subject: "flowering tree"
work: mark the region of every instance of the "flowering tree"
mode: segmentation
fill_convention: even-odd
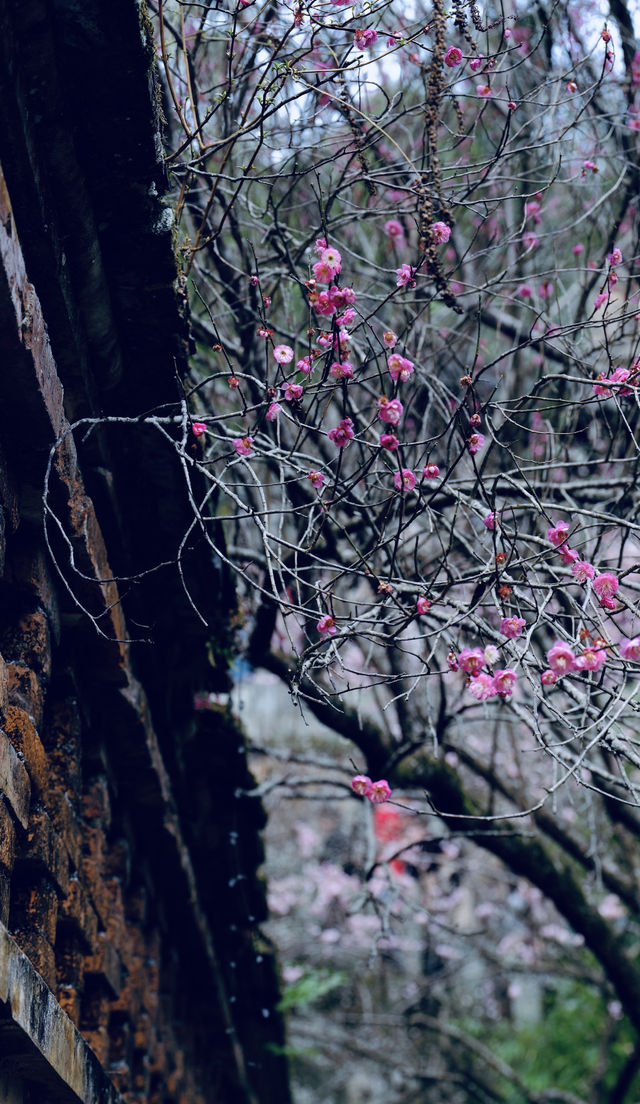
[[[640,970],[631,953],[640,911],[634,872],[640,856],[638,713],[640,618],[638,247],[640,68],[631,8],[617,0],[601,11],[568,1],[535,5],[426,0],[403,6],[389,0],[231,1],[215,5],[157,0],[157,18],[179,239],[197,346],[181,409],[171,418],[195,510],[184,544],[200,538],[235,572],[247,659],[285,679],[296,702],[353,742],[355,793],[378,803],[401,790],[428,796],[412,810],[475,842],[541,891],[588,947],[635,1031],[640,1031]],[[640,1060],[635,1049],[610,1096],[622,1102]],[[614,924],[598,907],[612,893],[621,905]]]

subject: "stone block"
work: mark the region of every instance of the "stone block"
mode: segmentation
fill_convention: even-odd
[[[51,645],[48,618],[42,609],[25,614],[2,634],[2,644],[3,654],[7,662],[23,664],[35,670],[48,681],[51,674]]]
[[[35,542],[32,535],[25,536],[20,532],[16,540],[12,543],[10,560],[7,566],[7,579],[36,598],[38,604],[46,613],[56,641],[59,639],[60,623],[60,615],[55,581],[52,577],[48,556],[40,543]]]
[[[42,933],[34,930],[17,930],[12,933],[17,944],[43,979],[49,988],[54,992],[56,983],[55,972],[55,958],[54,949]]]
[[[101,827],[108,831],[111,821],[111,808],[108,782],[105,776],[100,776],[91,780],[85,788],[82,799],[82,809],[85,819],[97,827]]]
[[[40,729],[42,721],[44,701],[44,688],[40,679],[34,670],[21,664],[7,664],[9,702],[24,710],[28,715],[36,728]]]
[[[4,729],[12,744],[23,760],[29,774],[35,794],[41,798],[45,795],[48,783],[48,761],[46,752],[35,727],[28,714],[16,706],[9,706]]]
[[[84,942],[76,931],[67,925],[61,925],[59,929],[59,933],[55,945],[57,983],[59,987],[65,987],[80,991],[84,989],[84,966],[86,954],[86,948]]]
[[[80,1025],[80,1030],[83,1036],[103,1067],[105,1067],[108,1059],[109,1045],[109,1038],[106,1026],[100,1026],[96,1028],[85,1028]]]
[[[16,841],[16,836],[14,824],[12,817],[4,801],[0,797],[0,869],[4,869],[6,873],[10,873],[13,867],[15,859]]]
[[[86,952],[91,952],[97,939],[98,919],[85,891],[77,877],[72,877],[69,881],[67,894],[63,898],[60,904],[59,915],[60,926],[72,928],[82,940]]]
[[[85,977],[98,978],[109,991],[115,999],[119,996],[122,984],[122,967],[120,958],[115,948],[104,933],[99,933],[95,944],[94,954],[85,959]]]
[[[7,872],[0,868],[0,924],[8,927],[10,907],[10,876]]]
[[[31,799],[31,783],[25,766],[12,744],[4,732],[0,731],[0,793],[23,828],[27,828]]]
[[[51,774],[61,788],[68,790],[75,795],[80,793],[82,788],[81,737],[81,722],[78,704],[73,698],[55,702],[47,701],[47,716],[41,737],[49,758]]]
[[[6,718],[9,702],[9,678],[7,666],[1,655],[0,657],[0,727],[2,727]]]
[[[82,857],[82,829],[71,805],[69,797],[66,791],[58,792],[49,790],[48,797],[48,808],[52,822],[63,844],[66,848],[74,870],[78,871],[81,867]]]
[[[28,827],[26,844],[19,856],[21,865],[35,867],[47,873],[62,896],[67,895],[69,884],[69,866],[68,853],[44,808],[38,807],[32,813]]]
[[[59,986],[56,993],[58,1002],[63,1010],[69,1017],[76,1027],[78,1027],[80,1017],[81,1001],[81,996],[79,992],[70,986]]]
[[[10,926],[12,930],[35,931],[43,935],[52,946],[55,942],[58,911],[58,896],[55,888],[46,876],[42,876],[26,883],[14,877],[12,884],[10,918]]]

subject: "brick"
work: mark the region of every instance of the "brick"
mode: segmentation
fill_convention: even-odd
[[[47,554],[40,544],[35,542],[31,535],[26,536],[19,533],[17,539],[12,542],[10,559],[7,565],[6,578],[35,597],[39,606],[46,612],[50,625],[53,630],[54,638],[58,643],[60,627],[60,614],[55,582],[52,577]]]
[[[0,793],[11,808],[16,818],[23,827],[27,828],[31,799],[31,784],[28,773],[12,744],[4,733],[0,730]]]
[[[3,726],[6,718],[9,702],[8,696],[9,688],[9,678],[7,666],[2,656],[0,656],[0,727]]]
[[[5,660],[10,663],[20,663],[32,668],[48,680],[51,674],[51,647],[48,621],[45,613],[41,609],[23,615],[18,621],[4,631],[2,638],[2,647]]]
[[[69,926],[81,939],[87,952],[92,950],[97,938],[98,918],[83,887],[77,877],[72,877],[69,881],[67,894],[63,898],[60,904],[59,915],[59,925]]]
[[[59,925],[59,933],[55,944],[56,968],[56,974],[58,985],[80,991],[84,989],[84,966],[86,954],[86,946],[76,931],[64,925]]]
[[[42,797],[46,792],[48,781],[48,759],[43,745],[32,721],[24,710],[10,705],[4,727],[5,732],[25,763],[36,795]]]
[[[51,774],[61,788],[67,790],[75,796],[82,791],[81,735],[81,722],[78,704],[73,698],[56,702],[47,701],[47,714],[45,724],[41,734],[42,740],[48,754]]]
[[[34,670],[21,664],[9,664],[6,668],[8,676],[8,682],[9,702],[23,709],[28,715],[37,729],[41,726],[43,713],[44,699],[44,688],[38,676]]]
[[[109,1038],[106,1026],[101,1026],[95,1029],[85,1028],[80,1026],[81,1033],[90,1047],[92,1049],[101,1065],[106,1066],[109,1048]]]
[[[104,776],[99,776],[91,781],[86,787],[82,799],[82,809],[85,819],[95,826],[108,830],[111,823],[111,807],[108,782]]]
[[[102,1028],[106,1029],[109,1022],[111,1006],[111,1000],[110,995],[101,982],[97,979],[92,979],[86,984],[82,1002],[80,1023],[83,1034],[87,1030],[92,1031]]]
[[[48,810],[55,828],[62,842],[68,853],[73,868],[77,871],[81,868],[83,839],[81,825],[72,808],[67,792],[50,792],[48,796]]]
[[[54,828],[49,816],[43,808],[37,808],[32,812],[27,832],[27,842],[20,856],[20,864],[29,867],[34,867],[47,873],[62,896],[67,894],[69,886],[69,865],[67,852]]]
[[[56,890],[47,877],[43,876],[25,883],[14,877],[12,884],[10,920],[10,928],[18,930],[32,930],[41,933],[53,947],[55,941],[58,910],[58,898]]]
[[[71,986],[59,986],[56,994],[58,1002],[63,1010],[69,1017],[77,1028],[79,1024],[81,1005],[81,994]]]
[[[129,1066],[123,1062],[119,1062],[117,1066],[108,1066],[109,1077],[120,1094],[127,1093],[131,1085],[131,1072]]]
[[[125,912],[126,918],[129,924],[143,924],[146,922],[148,913],[148,895],[145,887],[141,885],[137,885],[134,889],[130,889],[126,896],[125,905]]]
[[[147,1013],[143,1013],[136,1018],[134,1029],[133,1044],[135,1050],[141,1051],[147,1054],[151,1049],[151,1039],[152,1035],[150,1018]]]
[[[9,922],[10,902],[10,877],[8,873],[0,868],[0,923],[7,927]]]
[[[5,872],[10,873],[13,867],[15,859],[16,843],[16,837],[14,823],[10,813],[3,800],[0,797],[0,868],[4,868]]]
[[[125,1064],[130,1067],[132,1061],[133,1053],[133,1029],[128,1017],[116,1016],[112,1014],[109,1027],[110,1041],[110,1070],[116,1065]]]
[[[98,933],[94,954],[85,960],[85,977],[94,977],[99,979],[109,990],[115,999],[119,996],[122,985],[122,967],[120,958],[115,948],[104,933]]]
[[[54,949],[41,933],[33,930],[27,931],[17,930],[12,933],[20,948],[53,992],[55,988],[55,960]]]

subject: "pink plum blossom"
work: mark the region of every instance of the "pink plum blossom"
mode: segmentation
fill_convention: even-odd
[[[311,482],[313,487],[318,490],[322,488],[326,478],[324,474],[312,468],[308,473],[308,478]]]
[[[468,439],[467,443],[469,454],[474,455],[481,450],[485,442],[485,436],[481,433],[472,433]]]
[[[363,775],[357,775],[352,778],[351,784],[352,790],[358,795],[367,797],[370,795],[372,783],[370,777]]]
[[[541,674],[541,683],[544,685],[553,685],[557,680],[557,675],[554,671],[550,669],[545,669]]]
[[[373,804],[380,804],[388,800],[391,796],[392,791],[387,781],[383,779],[371,783],[371,787],[369,793],[366,795]]]
[[[577,560],[572,566],[572,573],[579,583],[584,583],[594,578],[595,574],[595,569],[592,564],[587,561],[583,561]]]
[[[378,409],[378,416],[381,420],[394,426],[398,425],[402,417],[404,410],[402,403],[397,399],[389,399],[385,396],[381,396],[377,401]]]
[[[577,670],[583,670],[598,671],[605,664],[608,655],[604,649],[586,648],[580,655],[576,657],[575,666]]]
[[[334,636],[337,632],[337,628],[334,617],[332,615],[326,614],[317,622],[317,629],[320,634],[326,636]]]
[[[573,651],[569,645],[563,641],[558,641],[546,652],[546,657],[550,668],[556,676],[561,676],[575,669],[575,656]]]
[[[392,219],[385,222],[384,229],[389,238],[393,240],[398,240],[404,237],[404,230],[402,224],[396,219]]]
[[[562,520],[558,520],[555,526],[548,529],[547,532],[547,538],[554,546],[558,547],[562,545],[567,539],[570,527],[568,522]]]
[[[338,274],[341,270],[342,258],[338,250],[334,247],[327,247],[320,255],[321,262],[329,266],[334,276]]]
[[[272,421],[276,420],[282,408],[278,402],[272,402],[269,406],[266,415],[267,420],[271,422]]]
[[[476,86],[477,95],[481,97],[486,99],[491,98],[492,94],[492,88],[487,84],[480,84]]]
[[[415,474],[409,469],[403,468],[402,470],[394,473],[394,485],[397,490],[401,490],[409,492],[415,488],[417,480]]]
[[[335,362],[331,365],[330,374],[333,379],[338,380],[353,379],[353,366],[350,362],[346,361],[344,362]]]
[[[579,560],[579,553],[564,544],[558,548],[561,561],[566,565],[571,566]]]
[[[379,441],[380,447],[389,451],[396,451],[399,447],[399,441],[397,435],[390,433],[384,433],[380,435]]]
[[[192,432],[194,436],[198,437],[202,435],[206,432],[207,427],[205,423],[199,422],[194,422],[192,425]]]
[[[457,47],[453,46],[449,46],[446,51],[443,58],[445,65],[451,68],[456,67],[462,62],[463,55],[461,50]]]
[[[337,448],[344,448],[354,436],[353,423],[350,418],[343,418],[338,426],[328,431],[328,437]]]
[[[496,526],[497,516],[495,511],[490,511],[483,519],[483,523],[488,531],[494,531]]]
[[[250,436],[246,436],[242,438],[237,438],[232,441],[233,450],[240,456],[247,456],[251,455],[253,446],[253,437]]]
[[[383,332],[383,341],[386,347],[390,349],[394,348],[397,342],[398,338],[397,334],[390,330]]]
[[[500,630],[508,639],[515,639],[519,637],[526,625],[525,619],[513,616],[501,619]]]
[[[290,382],[283,384],[281,388],[284,397],[287,401],[292,402],[300,400],[302,398],[304,391],[302,385]]]
[[[496,691],[503,696],[508,696],[512,694],[517,678],[517,674],[514,669],[509,668],[496,670],[494,677],[494,683]]]
[[[432,224],[431,229],[431,234],[433,242],[438,245],[443,244],[449,241],[451,234],[451,229],[446,223],[439,221]]]
[[[619,587],[619,581],[616,576],[609,572],[605,572],[597,576],[593,581],[593,590],[600,600],[601,604],[605,604],[606,599],[606,608],[613,608],[609,603],[614,597]]]
[[[417,599],[416,606],[416,611],[418,615],[426,614],[431,604],[429,600],[425,597],[422,596]]]
[[[607,260],[610,266],[615,266],[621,263],[623,259],[622,254],[620,249],[616,247],[612,251],[607,257]]]
[[[284,344],[275,345],[273,352],[274,359],[280,364],[286,364],[290,363],[294,355],[293,349],[289,346]]]
[[[440,473],[438,465],[434,463],[429,463],[422,469],[422,474],[425,479],[433,479],[438,478]]]
[[[526,250],[537,248],[539,244],[539,239],[533,231],[526,231],[522,236],[521,242]]]
[[[367,28],[363,29],[356,29],[354,36],[354,44],[359,50],[363,51],[376,42],[378,36],[376,30],[372,28]]]
[[[410,360],[397,353],[392,353],[388,358],[388,365],[390,376],[394,382],[400,381],[405,383],[414,372],[414,363]]]
[[[484,701],[494,696],[497,692],[494,678],[486,672],[482,672],[471,678],[468,685],[468,689],[474,698],[480,701]]]
[[[412,288],[416,286],[416,282],[414,278],[414,270],[410,265],[405,263],[400,268],[396,269],[396,274],[397,278],[396,283],[396,287],[407,287]]]
[[[640,662],[640,635],[631,639],[622,638],[619,645],[620,657],[628,661]]]
[[[460,652],[457,658],[458,666],[467,674],[474,676],[480,673],[485,664],[484,651],[480,648],[473,648],[475,649],[463,648]]]

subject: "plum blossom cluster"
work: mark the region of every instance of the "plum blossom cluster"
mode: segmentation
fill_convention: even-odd
[[[391,797],[392,791],[387,781],[383,779],[376,781],[372,781],[371,778],[365,775],[360,774],[353,777],[351,784],[352,790],[357,794],[366,798],[374,804],[382,804]]]
[[[454,671],[461,670],[467,677],[467,690],[477,701],[486,701],[494,697],[506,699],[512,695],[517,681],[517,671],[512,668],[495,668],[499,657],[499,650],[493,645],[489,645],[484,648],[464,648],[457,654],[451,651],[447,658],[449,670]]]
[[[568,541],[570,527],[567,521],[560,519],[551,527],[547,531],[547,539],[557,550],[562,563],[571,567],[571,573],[579,584],[590,583],[595,594],[599,600],[601,607],[609,611],[616,610],[615,596],[619,588],[619,579],[612,572],[605,572],[597,574],[594,565],[588,561],[580,559],[578,552],[570,547]]]

